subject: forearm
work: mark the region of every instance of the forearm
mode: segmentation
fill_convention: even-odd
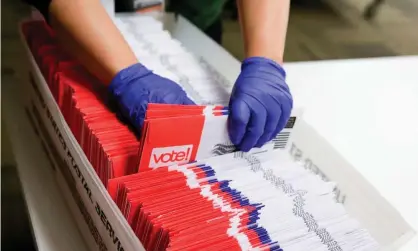
[[[67,51],[77,59],[93,74],[103,81],[105,84],[109,84],[115,75],[121,70],[137,62],[136,57],[106,12],[99,0],[53,0],[49,7],[49,21],[61,43]]]
[[[290,0],[237,0],[239,12],[241,28],[244,40],[246,57],[254,57],[256,56],[269,58],[279,63],[282,63],[283,59],[289,14]]]

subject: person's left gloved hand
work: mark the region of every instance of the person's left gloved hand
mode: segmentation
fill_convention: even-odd
[[[184,90],[176,83],[168,79],[155,74],[140,63],[138,63],[120,71],[114,78],[108,88],[110,96],[110,101],[117,109],[117,113],[119,117],[127,120],[140,133],[143,125],[148,104],[149,103],[174,104],[189,105],[193,105],[194,101],[190,100]]]
[[[288,86],[285,81],[286,74],[283,68],[279,64],[272,60],[260,57],[246,58],[242,63],[241,72],[235,84],[232,92],[229,106],[230,114],[228,121],[228,129],[231,141],[235,145],[242,151],[246,152],[250,150],[254,147],[261,147],[267,142],[272,140],[285,126],[290,116],[293,105],[293,100]]]

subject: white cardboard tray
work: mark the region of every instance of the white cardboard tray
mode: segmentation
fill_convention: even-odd
[[[28,95],[26,106],[32,111],[30,115],[40,129],[43,140],[47,142],[49,155],[54,159],[56,177],[63,194],[85,240],[91,250],[112,250],[125,251],[144,250],[142,245],[108,194],[67,125],[22,35],[22,42],[27,53],[30,72],[32,80],[24,88]],[[339,183],[338,200],[345,205],[350,214],[359,220],[370,232],[382,246],[384,250],[395,250],[408,241],[415,233],[399,214],[382,196],[319,135],[307,124],[302,120],[298,120],[288,147],[289,153],[294,156],[296,161],[301,161],[305,167],[321,175],[325,178]]]

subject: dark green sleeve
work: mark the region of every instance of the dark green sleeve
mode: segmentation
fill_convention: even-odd
[[[217,20],[222,13],[222,11],[227,0],[170,0],[167,7],[167,11],[176,13],[180,14],[186,18],[198,27],[203,30],[204,30],[214,23],[214,21]]]

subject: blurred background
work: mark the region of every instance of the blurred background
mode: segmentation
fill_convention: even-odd
[[[418,0],[292,0],[285,55],[285,62],[375,57],[405,55],[418,55]],[[1,207],[2,240],[1,244],[3,250],[36,250],[33,245],[30,227],[12,152],[7,133],[2,117],[1,140]],[[12,79],[24,56],[23,52],[18,41],[17,24],[20,18],[29,15],[30,8],[16,0],[2,0],[1,5],[1,75],[3,84],[8,79]],[[233,0],[227,2],[222,15],[221,21],[223,29],[221,45],[239,60],[244,59],[243,48],[235,4]],[[135,11],[135,0],[117,0],[116,11]]]

